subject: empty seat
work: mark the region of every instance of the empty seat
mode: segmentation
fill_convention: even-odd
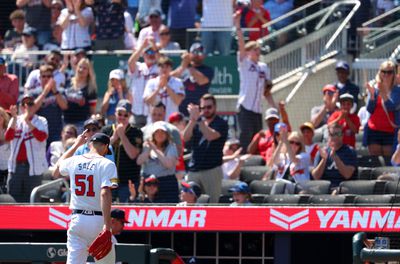
[[[380,176],[386,174],[394,174],[399,175],[400,173],[400,167],[387,166],[384,166],[382,167],[373,168],[372,172],[371,170],[371,179],[376,179]]]
[[[363,195],[374,194],[375,186],[376,181],[370,180],[351,180],[347,181],[344,181],[340,183],[339,188],[339,193],[342,194],[348,194]]]
[[[400,182],[398,185],[398,181],[389,181],[385,183],[385,189],[384,193],[387,194],[389,194],[400,195]]]
[[[229,193],[229,189],[233,187],[235,184],[239,182],[238,180],[224,179],[222,180],[221,191],[221,195],[225,195],[232,196],[230,192]]]
[[[252,203],[257,204],[261,204],[263,203],[266,196],[265,194],[261,194],[257,193],[259,194],[252,194],[251,199]]]
[[[0,203],[16,203],[16,200],[9,194],[0,194]]]
[[[263,166],[265,165],[265,161],[264,158],[260,155],[252,155],[246,160],[244,162],[242,166],[242,167],[251,166]]]
[[[261,180],[255,180],[250,183],[250,190],[252,194],[270,194],[272,189],[275,184],[275,193],[279,193],[283,194],[285,190],[285,183],[280,181],[270,180],[263,181]]]
[[[47,203],[52,202],[50,203],[57,202],[62,202],[64,193],[63,189],[65,189],[66,194],[65,196],[66,202],[69,202],[70,196],[69,189],[69,185],[68,183],[65,179],[61,178],[60,179],[54,180],[36,187],[32,190],[30,198],[30,203],[39,203],[43,202]]]
[[[268,167],[264,166],[248,166],[246,167],[242,167],[240,175],[240,180],[245,182],[248,184],[249,184],[254,180],[261,180],[264,175],[269,171]]]
[[[321,205],[319,204],[334,205],[342,205],[345,203],[346,197],[347,196],[339,195],[333,195],[324,194],[320,195],[314,195],[310,197],[310,204],[316,204]]]
[[[299,195],[293,195],[281,194],[278,194],[274,195],[267,195],[264,200],[264,203],[272,204],[289,205],[298,205],[300,202],[301,196]]]
[[[210,200],[210,196],[206,194],[201,194],[199,198],[197,199],[197,203],[200,204],[208,204]]]
[[[330,181],[324,180],[311,180],[313,181],[308,181],[302,184],[302,185],[299,189],[301,193],[312,194],[330,194],[330,188],[331,184]]]
[[[358,167],[358,179],[361,180],[372,180],[371,175],[373,168],[369,167]]]
[[[378,167],[385,166],[385,162],[382,156],[358,156],[357,159],[357,165],[360,167]]]
[[[219,203],[222,204],[229,204],[233,202],[233,200],[232,195],[221,195],[219,199]]]
[[[389,205],[392,201],[393,196],[391,195],[360,195],[355,198],[354,203],[358,205],[368,205],[383,204],[387,204]]]

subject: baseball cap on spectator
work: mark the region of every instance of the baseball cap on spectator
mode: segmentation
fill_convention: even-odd
[[[349,64],[347,62],[343,61],[339,61],[336,65],[335,69],[338,70],[338,69],[342,69],[346,71],[349,71],[350,69]]]
[[[82,53],[85,55],[86,55],[86,51],[85,50],[81,48],[77,48],[77,50],[76,48],[73,54],[75,55],[75,56]]]
[[[51,5],[51,6],[56,5],[60,5],[61,8],[64,8],[64,4],[63,1],[59,0],[52,0]]]
[[[306,129],[307,128],[312,130],[313,132],[314,130],[314,125],[310,122],[306,122],[304,123],[300,126],[300,130]]]
[[[153,122],[152,129],[152,134],[154,134],[157,130],[161,130],[167,132],[168,134],[168,130],[166,126],[165,126],[163,121],[158,121],[154,123]]]
[[[195,195],[197,198],[201,196],[201,189],[199,185],[195,182],[191,181],[192,182],[188,182],[182,181],[181,184],[182,189],[180,189],[184,192],[190,193]]]
[[[331,84],[328,84],[324,86],[322,90],[323,94],[325,94],[325,92],[330,92],[335,93],[337,89],[336,89],[335,85]]]
[[[113,209],[111,212],[111,218],[114,218],[120,220],[124,223],[130,223],[130,222],[126,220],[125,215],[125,211],[118,209]]]
[[[144,53],[148,55],[155,55],[157,51],[152,48],[152,46],[150,46],[146,48]]]
[[[25,93],[20,99],[20,103],[23,103],[24,101],[30,99],[28,100],[34,101],[35,98],[34,97],[31,93]]]
[[[250,190],[247,184],[248,183],[242,182],[237,182],[234,186],[229,189],[229,192],[244,193],[250,193]]]
[[[91,118],[87,120],[84,122],[84,126],[85,130],[89,125],[97,126],[95,127],[100,128],[98,121],[94,119]]]
[[[347,93],[340,95],[339,100],[339,101],[343,101],[347,100],[348,101],[354,102],[354,97],[350,94],[348,93]]]
[[[25,27],[22,33],[22,35],[31,36],[36,36],[37,30],[35,28],[31,27],[27,26],[29,27]]]
[[[130,113],[132,108],[132,104],[128,101],[130,100],[124,99],[120,99],[116,107],[116,111],[121,110],[125,111],[129,113]]]
[[[109,78],[110,80],[113,79],[121,80],[124,79],[124,72],[122,70],[118,69],[116,69],[112,70],[109,74]]]
[[[102,133],[95,133],[90,140],[90,142],[98,142],[108,146],[110,143],[110,139],[106,134]],[[107,155],[111,155],[112,153],[109,147],[107,147]]]
[[[234,138],[230,139],[229,138],[226,142],[226,143],[228,146],[235,145],[240,145],[240,141],[238,139]]]
[[[184,118],[183,114],[179,112],[175,112],[171,114],[168,118],[168,122],[171,123],[179,122],[183,120]]]
[[[204,48],[201,43],[197,42],[196,42],[192,44],[189,51],[191,52],[189,53],[192,53],[196,55],[203,55],[204,53]]]
[[[161,16],[161,11],[157,9],[151,9],[149,12],[149,17],[154,16],[162,17]]]
[[[150,175],[150,176],[144,179],[144,184],[147,185],[155,184],[159,184],[159,182],[156,176],[154,175]]]
[[[1,57],[0,58],[0,65],[5,65],[6,63],[5,59]]]
[[[278,124],[277,122],[274,126],[274,131],[275,133],[279,133],[281,128],[283,127],[284,128],[288,126],[284,123],[280,122]]]
[[[279,113],[277,109],[275,108],[270,108],[266,110],[265,115],[265,120],[267,120],[271,118],[274,118],[279,119]]]

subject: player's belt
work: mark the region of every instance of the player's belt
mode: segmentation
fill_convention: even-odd
[[[73,211],[72,209],[72,214],[76,214],[89,215],[97,215],[102,216],[102,212],[101,211],[85,210],[74,209]]]

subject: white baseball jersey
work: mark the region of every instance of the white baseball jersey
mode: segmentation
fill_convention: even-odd
[[[92,210],[97,211],[101,211],[101,203],[100,192],[103,187],[109,187],[113,188],[118,186],[117,184],[118,180],[116,167],[113,162],[99,155],[87,154],[74,156],[64,160],[60,163],[59,172],[64,176],[70,176],[71,200],[70,205],[70,209]]]
[[[179,105],[175,104],[171,98],[168,94],[165,88],[162,88],[158,94],[157,93],[156,99],[154,105],[158,104],[160,101],[165,105],[166,109],[166,116],[165,114],[166,120],[172,113],[176,112],[179,112]],[[185,91],[184,86],[181,80],[175,77],[171,76],[168,81],[167,86],[169,87],[177,94],[185,95]],[[148,81],[144,92],[143,98],[147,98],[146,97],[151,95],[158,87],[160,80],[160,76],[155,78]]]
[[[262,113],[261,100],[263,95],[264,85],[265,80],[270,79],[270,71],[268,67],[265,63],[259,62],[255,63],[246,57],[241,61],[238,55],[238,69],[240,76],[240,86],[239,97],[237,105],[238,109],[241,104],[245,109],[258,113]]]
[[[28,76],[26,82],[24,86],[25,91],[33,93],[35,93],[36,89],[40,89],[41,90],[37,92],[40,93],[42,92],[42,87],[40,79],[40,70],[38,69],[34,69],[36,70],[31,71]],[[53,77],[56,83],[56,87],[58,88],[63,87],[65,86],[66,80],[65,75],[58,70],[53,71]]]
[[[149,112],[148,108],[143,99],[143,94],[148,80],[157,77],[159,73],[159,67],[155,64],[149,68],[146,63],[142,62],[136,62],[136,69],[133,73],[128,70],[128,75],[130,79],[130,88],[132,95],[133,99],[132,108],[132,113],[136,115],[142,115],[147,116]]]

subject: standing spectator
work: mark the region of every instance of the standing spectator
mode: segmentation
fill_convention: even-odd
[[[246,13],[245,18],[246,27],[249,28],[254,28],[259,30],[254,32],[249,32],[249,40],[254,41],[258,40],[260,38],[267,35],[268,33],[268,29],[266,28],[262,28],[262,25],[270,21],[271,21],[271,19],[269,11],[264,8],[263,5],[263,1],[261,0],[251,0],[251,3],[249,9]]]
[[[398,167],[400,164],[400,145],[398,144],[397,143],[396,149],[393,154],[391,158],[391,162],[392,166],[394,166]],[[397,142],[400,142],[400,131],[398,131],[397,136]]]
[[[52,37],[50,41],[46,43],[43,47],[43,50],[49,50],[49,51],[53,50],[57,50],[61,49],[62,34],[63,30],[61,26],[57,24],[55,24],[52,28]]]
[[[110,0],[112,1],[104,0],[99,1],[91,0],[86,0],[87,5],[93,5],[93,8],[96,15],[96,35],[95,50],[122,50],[125,48],[124,39],[125,28],[124,7],[121,0]]]
[[[48,137],[48,145],[52,142],[60,139],[61,131],[63,126],[62,115],[62,111],[68,109],[68,104],[63,94],[63,90],[59,89],[56,84],[55,80],[53,78],[53,67],[49,65],[42,65],[40,68],[40,88],[33,90],[28,90],[28,92],[32,93],[35,99],[35,103],[34,110],[38,111],[37,114],[46,118],[48,125],[49,130]]]
[[[240,26],[240,14],[238,11],[235,15],[235,25],[237,30],[239,50],[237,55],[238,57],[238,67],[240,82],[239,98],[237,103],[238,113],[238,119],[240,131],[239,139],[243,148],[247,149],[248,145],[255,134],[262,129],[262,113],[261,101],[264,90],[265,81],[270,78],[270,73],[269,69],[265,63],[259,62],[260,54],[260,47],[258,43],[254,41],[250,41],[245,44],[242,32]]]
[[[142,173],[145,178],[151,175],[155,175],[159,182],[159,191],[157,196],[160,201],[166,203],[177,203],[179,198],[178,183],[175,174],[176,170],[175,169],[178,158],[178,152],[175,144],[171,140],[171,136],[165,126],[159,123],[155,123],[153,127],[153,131],[151,139],[144,142],[142,152],[137,159],[137,165],[142,166]]]
[[[210,203],[218,203],[219,197],[221,193],[221,183],[223,176],[222,167],[223,147],[227,138],[228,126],[224,120],[216,114],[217,109],[216,100],[214,96],[210,94],[204,94],[200,101],[200,106],[189,103],[188,110],[190,118],[184,132],[184,138],[185,142],[191,140],[193,151],[191,159],[188,165],[188,181],[195,181],[199,184],[204,192],[210,196]]]
[[[355,148],[356,135],[359,131],[360,124],[360,120],[357,114],[352,114],[351,111],[354,101],[353,95],[346,93],[346,94],[342,94],[339,98],[340,105],[340,109],[336,111],[332,114],[328,120],[328,124],[334,123],[338,123],[343,129],[343,143]]]
[[[350,78],[350,69],[349,65],[345,62],[343,61],[339,61],[336,65],[336,73],[338,81],[335,85],[339,92],[339,96],[348,93],[352,95],[354,99],[353,102],[353,107],[351,112],[354,113],[357,108],[358,103],[358,99],[360,90],[358,86],[351,82]]]
[[[173,141],[176,145],[178,152],[179,155],[176,167],[176,176],[179,181],[183,179],[185,174],[186,174],[186,167],[184,159],[184,151],[185,149],[183,137],[184,130],[186,126],[187,123],[183,115],[184,114],[178,113],[180,112],[176,112],[171,114],[168,118],[168,120],[169,124],[173,126],[170,130],[168,123],[167,126],[166,126],[170,133]],[[173,131],[176,131],[176,129],[179,133],[181,143],[180,144],[175,141],[175,137]]]
[[[178,42],[172,41],[171,40],[171,33],[170,29],[166,26],[165,25],[161,25],[159,32],[160,37],[160,41],[157,44],[157,48],[161,51],[172,51],[179,50],[182,48],[181,47]],[[172,56],[176,56],[180,53],[169,53],[166,55]]]
[[[152,79],[147,82],[143,96],[144,101],[149,105],[155,105],[160,102],[164,104],[166,108],[166,116],[168,116],[175,112],[177,112],[179,107],[185,96],[185,91],[181,80],[171,75],[173,64],[172,60],[165,56],[162,56],[158,61],[158,66],[160,70],[158,77]]]
[[[11,153],[10,148],[10,144],[5,139],[5,134],[10,118],[6,111],[1,107],[0,108],[0,192],[4,191],[4,186],[5,188],[8,172],[8,160],[10,156]]]
[[[128,11],[124,11],[124,26],[125,30],[124,37],[124,41],[125,49],[127,49],[131,50],[135,48],[136,44],[136,40],[134,35],[135,33],[134,23],[132,17]]]
[[[214,70],[210,67],[204,64],[205,55],[204,51],[204,47],[199,43],[193,43],[190,48],[190,53],[186,53],[182,54],[182,58],[181,65],[172,73],[175,77],[179,77],[183,80],[185,89],[185,98],[179,107],[179,111],[186,116],[188,116],[187,106],[191,103],[194,104],[199,104],[200,99],[203,95],[208,93],[212,80],[214,76]]]
[[[6,73],[6,64],[5,59],[4,59],[0,57],[0,95],[1,93],[0,100],[0,107],[4,108],[5,109],[9,109],[11,105],[15,105],[17,102],[18,97],[19,93],[19,88],[18,79],[16,75]]]
[[[123,71],[119,69],[115,69],[110,72],[109,76],[108,87],[106,92],[104,96],[101,108],[101,112],[106,118],[109,125],[115,122],[115,109],[119,101],[123,99],[127,99],[132,104],[132,95],[128,89],[127,85],[125,80]]]
[[[50,10],[51,4],[51,0],[16,0],[16,4],[18,8],[22,8],[25,12],[25,16],[26,22],[30,27],[34,27],[38,31],[37,36],[37,41],[40,46],[44,45],[46,43],[50,40],[51,32],[51,14]]]
[[[24,29],[25,23],[25,15],[23,11],[21,10],[16,10],[11,13],[9,17],[11,21],[12,27],[14,28],[7,31],[6,32],[4,36],[4,44],[5,48],[10,48],[8,49],[14,50],[15,49],[17,45],[22,43],[22,34]]]
[[[61,0],[52,0],[51,3],[51,26],[52,28],[56,25],[59,15],[60,17],[61,12],[64,7],[64,2]]]
[[[376,155],[391,156],[393,152],[392,146],[397,144],[395,136],[395,131],[400,123],[399,120],[399,111],[397,108],[400,103],[400,88],[396,85],[395,72],[395,64],[391,61],[385,61],[380,66],[379,71],[376,77],[376,84],[374,87],[367,82],[368,97],[367,110],[371,115],[366,127],[366,131],[364,133],[370,155]]]
[[[284,15],[289,12],[293,9],[293,1],[291,0],[267,0],[264,5],[264,9],[268,11],[270,14],[270,19],[273,20],[279,17]],[[273,24],[272,27],[274,30],[278,30],[287,26],[292,22],[292,17],[290,16],[280,21]],[[288,37],[288,33],[283,33],[278,36],[277,45],[279,47],[283,46],[287,41]]]
[[[310,162],[310,158],[309,154],[305,152],[305,148],[304,141],[300,133],[296,132],[292,132],[289,136],[286,124],[279,123],[275,125],[275,130],[279,131],[279,142],[272,157],[268,162],[267,165],[275,171],[275,179],[286,183],[287,191],[288,193],[293,194],[295,189],[295,184],[302,186],[308,181],[310,180],[310,174],[309,170]]]
[[[315,160],[314,168],[311,172],[312,177],[316,180],[329,180],[331,183],[331,187],[338,187],[341,181],[351,179],[357,170],[357,159],[356,152],[352,148],[345,144],[343,144],[343,137],[342,128],[339,124],[335,123],[328,127],[329,134],[328,147],[321,148]]]
[[[17,107],[13,105],[10,109],[12,118],[5,134],[5,140],[11,142],[11,153],[8,165],[9,177],[7,182],[8,192],[17,202],[29,202],[31,191],[37,186],[41,184],[42,174],[47,170],[46,151],[46,140],[48,133],[47,120],[43,117],[36,115],[33,108],[34,104],[34,96],[27,94],[21,99],[21,106],[22,114],[17,116]]]
[[[145,103],[143,99],[143,94],[148,80],[157,77],[159,73],[159,69],[157,65],[157,59],[158,53],[153,49],[148,47],[151,41],[146,38],[142,44],[138,49],[133,52],[128,61],[129,69],[128,73],[131,80],[130,89],[132,94],[133,102],[133,107],[132,111],[133,115],[133,121],[132,123],[138,127],[142,127],[146,125],[147,116],[149,112]],[[138,62],[139,58],[143,54],[144,62]]]
[[[314,143],[313,141],[314,133],[314,127],[312,123],[310,122],[305,122],[300,126],[300,130],[303,136],[305,147],[305,152],[309,154],[310,156],[310,166],[313,166],[314,162],[314,160],[319,150],[319,146],[318,143]]]
[[[155,40],[156,43],[160,41],[160,38],[159,31],[161,27],[162,23],[161,15],[161,11],[156,9],[154,9],[150,11],[149,16],[149,26],[146,27],[141,30],[139,34],[138,39],[137,45],[139,46],[142,45],[145,39],[151,37]]]
[[[142,149],[143,137],[141,130],[129,124],[129,120],[131,113],[132,104],[128,100],[124,99],[118,102],[115,113],[116,119],[116,124],[107,126],[102,128],[102,132],[110,136],[110,141],[114,151],[119,180],[118,197],[120,202],[127,202],[130,193],[129,190],[128,180],[130,180],[137,186],[139,186],[140,174],[140,166],[135,162]]]
[[[97,88],[95,75],[93,67],[89,59],[85,58],[78,63],[77,68],[77,72],[75,76],[71,80],[70,86],[65,89],[65,96],[68,103],[68,108],[64,112],[64,122],[68,124],[73,124],[77,127],[79,135],[83,131],[83,127],[84,121],[88,119],[90,116],[96,112],[97,96]]]
[[[203,14],[201,27],[205,30],[201,35],[202,43],[205,49],[206,54],[214,53],[214,51],[218,51],[219,54],[225,56],[229,54],[231,45],[231,29],[233,25],[232,21],[232,17],[235,0],[221,0],[217,1],[211,0],[202,0],[202,10]],[[207,30],[207,28],[219,28],[227,31],[217,31]]]
[[[327,122],[329,118],[337,109],[336,103],[339,95],[334,85],[329,84],[324,86],[322,90],[323,94],[323,105],[313,107],[311,110],[311,122],[315,128],[319,128],[322,127],[327,124]]]
[[[177,41],[182,47],[186,47],[190,44],[195,37],[191,34],[188,39],[188,43],[186,43],[187,38],[186,35],[186,28],[193,28],[195,25],[196,13],[196,9],[198,0],[173,0],[169,2],[168,19],[168,25],[171,31],[172,39]]]
[[[81,48],[88,50],[91,48],[91,41],[89,31],[89,27],[94,20],[93,13],[91,7],[86,6],[85,0],[66,0],[66,7],[62,10],[57,22],[63,28],[61,48],[65,50],[70,50],[74,49]]]
[[[243,182],[237,182],[233,187],[229,189],[229,192],[231,192],[233,196],[233,201],[235,201],[229,205],[231,206],[250,206],[252,205],[251,200],[251,193],[247,183]]]
[[[161,4],[162,0],[139,0],[137,18],[140,24],[141,28],[145,27],[149,22],[149,15],[150,17],[152,11],[157,10],[161,10]]]
[[[49,165],[49,170],[53,171],[55,168],[58,160],[67,149],[68,146],[70,142],[70,139],[74,140],[77,138],[78,134],[77,129],[74,125],[69,124],[65,126],[64,125],[61,135],[61,140],[52,142],[47,150],[46,155]]]

